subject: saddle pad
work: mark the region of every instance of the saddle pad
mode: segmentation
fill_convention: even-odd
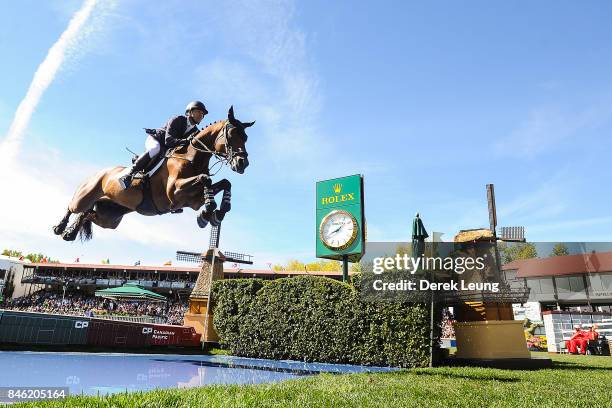
[[[148,177],[152,177],[160,167],[164,164],[167,159],[168,158],[164,155],[155,165],[155,166],[144,174]]]

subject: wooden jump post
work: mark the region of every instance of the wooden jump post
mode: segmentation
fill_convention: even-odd
[[[222,253],[219,248],[221,225],[216,226],[211,226],[211,230],[208,250],[203,253],[199,253],[182,251],[177,251],[177,260],[197,263],[201,263],[201,268],[195,285],[189,297],[189,305],[188,310],[184,317],[184,325],[192,327],[201,335],[202,344],[209,343],[217,343],[219,338],[214,328],[213,321],[213,314],[209,307],[212,303],[212,288],[213,282],[224,278],[224,262],[228,262],[244,264],[253,264],[252,256],[238,253],[230,252]]]

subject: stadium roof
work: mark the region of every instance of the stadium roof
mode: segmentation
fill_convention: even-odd
[[[110,270],[141,271],[176,272],[199,272],[201,267],[171,266],[156,266],[138,265],[140,266],[126,265],[96,264],[74,263],[33,263],[25,266],[27,267],[44,268],[54,268],[67,270],[72,269]],[[292,275],[290,276],[299,275],[334,276],[341,276],[343,272],[339,271],[275,271],[268,269],[254,269],[232,268],[224,268],[224,273],[242,274],[246,277],[257,276]]]
[[[612,252],[600,252],[595,253],[561,256],[556,256],[545,258],[539,258],[519,260],[512,261],[501,268],[504,270],[518,270],[517,278],[539,277],[554,276],[571,275],[593,273],[603,273],[612,272]]]
[[[152,271],[150,270],[165,271],[190,272],[197,272],[201,269],[198,267],[168,266],[154,266],[140,265],[136,266],[130,265],[95,264],[78,263],[33,263],[28,266],[37,267],[71,269],[93,269],[116,270],[133,270]]]

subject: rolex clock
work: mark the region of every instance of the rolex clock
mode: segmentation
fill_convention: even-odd
[[[363,177],[359,175],[350,176],[317,182],[316,189],[316,257],[323,258],[358,262],[365,250],[365,222],[363,206]]]
[[[333,210],[322,219],[319,229],[319,235],[322,243],[328,248],[334,250],[342,250],[350,247],[357,238],[358,230],[358,224],[356,218],[349,212],[342,210]]]

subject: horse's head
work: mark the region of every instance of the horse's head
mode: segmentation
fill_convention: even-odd
[[[223,130],[222,136],[216,139],[214,149],[216,152],[225,156],[231,169],[239,174],[243,174],[245,170],[249,165],[248,156],[245,145],[248,137],[245,131],[248,127],[252,126],[255,122],[241,122],[234,117],[233,106],[228,110],[228,119]]]

